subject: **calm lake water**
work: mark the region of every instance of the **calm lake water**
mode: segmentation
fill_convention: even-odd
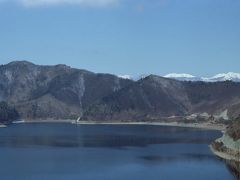
[[[212,154],[208,147],[213,140],[221,136],[221,132],[186,128],[136,125],[83,125],[61,124],[17,124],[9,127],[0,129],[0,179],[7,180],[75,180],[162,180],[174,180],[178,179],[189,180],[222,180],[235,179],[223,162]]]

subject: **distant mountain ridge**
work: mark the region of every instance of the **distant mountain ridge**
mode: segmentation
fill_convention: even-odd
[[[170,73],[172,74],[168,74],[163,77],[167,78],[174,79],[182,81],[202,81],[202,78],[197,77],[190,74],[184,74],[186,73],[181,74],[175,73]]]
[[[188,74],[183,73],[183,74],[172,73],[164,76],[164,77],[178,80],[183,81],[198,81],[211,82],[228,81],[240,82],[240,73],[229,72],[227,73],[221,73],[216,75],[212,77],[198,77]]]
[[[240,82],[240,73],[229,72],[227,73],[221,73],[211,77],[200,77],[189,74],[183,73],[171,73],[164,76],[163,77],[167,78],[174,79],[182,81],[197,81],[210,82],[214,82],[229,81]],[[118,77],[125,79],[131,79],[136,81],[144,78],[150,75],[141,75],[136,77],[132,77],[129,75],[119,75]]]
[[[38,65],[25,61],[17,61],[4,65],[0,65],[0,101],[5,101],[16,108],[22,118],[31,120],[40,119],[76,119],[80,116],[82,120],[112,120],[151,121],[155,120],[172,119],[190,119],[197,117],[207,119],[230,119],[236,117],[240,114],[240,83],[228,81],[222,82],[203,82],[181,81],[153,75],[143,77],[137,81],[130,80],[126,76],[120,77],[111,74],[95,73],[85,70],[78,69],[63,65],[48,66]]]

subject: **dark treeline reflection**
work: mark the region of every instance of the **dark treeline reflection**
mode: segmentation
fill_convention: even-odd
[[[34,145],[39,146],[43,146],[64,147],[68,148],[75,147],[107,147],[112,148],[117,147],[115,148],[127,147],[131,146],[142,147],[153,144],[160,144],[183,143],[206,143],[209,141],[203,138],[191,138],[187,139],[181,138],[171,138],[151,137],[129,136],[122,135],[118,136],[99,135],[85,136],[78,137],[72,136],[46,136],[41,136],[20,137],[2,138],[1,137],[0,142],[1,146],[13,146],[17,147],[32,146]]]

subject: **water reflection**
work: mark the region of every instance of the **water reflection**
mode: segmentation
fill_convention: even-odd
[[[138,147],[145,147],[149,145],[158,144],[168,144],[187,143],[185,144],[192,143],[199,144],[204,143],[208,143],[206,142],[210,141],[203,138],[197,138],[195,137],[186,139],[182,138],[173,138],[151,137],[133,136],[125,135],[127,136],[121,135],[117,136],[113,135],[84,135],[80,137],[78,136],[41,136],[32,136],[10,137],[0,137],[0,142],[1,146],[17,147],[34,146],[46,146],[71,148],[82,147],[103,147],[116,148],[127,147],[131,146]]]
[[[196,180],[209,179],[232,179],[232,175],[225,166],[224,162],[215,157],[208,148],[208,144],[221,135],[219,131],[210,131],[186,128],[165,127],[155,126],[128,126],[124,125],[118,126],[107,125],[81,126],[76,126],[68,124],[19,124],[0,130],[0,154],[5,154],[1,157],[0,166],[6,168],[0,168],[0,175],[1,179],[37,180],[48,179],[58,180],[65,179],[84,179],[88,180],[111,179],[119,180],[146,179],[156,180],[161,179],[192,179]]]
[[[50,124],[46,125],[40,124],[36,125],[31,124],[27,125],[20,125],[5,129],[0,132],[0,143],[1,147],[16,147],[39,146],[43,146],[65,148],[90,147],[116,148],[133,147],[145,147],[149,145],[162,144],[209,144],[213,140],[208,136],[214,136],[213,138],[217,137],[219,134],[213,131],[209,132],[194,129],[178,128],[171,127],[171,128],[148,126],[115,126],[114,128],[110,126],[86,126],[62,125],[54,125]]]

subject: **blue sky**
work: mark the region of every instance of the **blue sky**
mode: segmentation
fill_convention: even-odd
[[[90,70],[96,72],[104,72],[118,74],[128,74],[134,76],[141,74],[155,74],[164,75],[172,72],[193,74],[199,76],[210,76],[222,72],[240,72],[240,0],[235,0],[0,0],[0,64],[4,64],[14,60],[27,60],[39,64],[67,64],[74,67]]]

